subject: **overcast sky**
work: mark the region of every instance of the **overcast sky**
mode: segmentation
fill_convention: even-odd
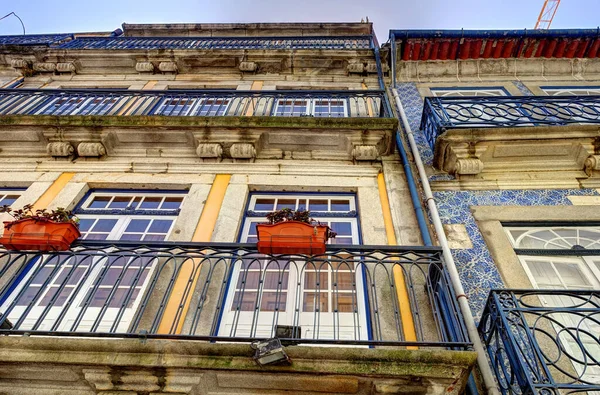
[[[388,40],[388,29],[502,29],[533,28],[545,0],[297,0],[293,1],[285,0],[104,0],[100,1],[78,0],[62,1],[40,0],[14,1],[2,0],[0,4],[0,17],[12,11],[18,14],[24,22],[27,33],[77,32],[92,31],[112,31],[124,23],[165,23],[188,22],[200,23],[229,22],[357,22],[367,16],[374,23],[380,43]],[[596,28],[600,23],[600,0],[562,0],[551,28]],[[10,17],[0,21],[0,34],[22,34],[22,27],[16,18]]]

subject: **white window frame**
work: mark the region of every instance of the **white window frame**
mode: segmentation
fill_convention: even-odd
[[[433,97],[465,97],[476,96],[485,97],[506,96],[510,96],[506,89],[501,87],[476,87],[472,88],[462,87],[454,88],[434,87],[429,88]]]
[[[548,86],[540,86],[540,90],[545,94],[549,96],[587,96],[600,95],[600,86],[583,86],[579,87],[575,86],[564,87]]]
[[[174,114],[178,116],[225,116],[228,112],[232,102],[232,98],[214,97],[199,98],[195,97],[171,98],[166,97],[161,99],[159,106],[153,112],[153,114],[160,115]],[[180,105],[173,105],[168,103],[175,100],[186,100],[186,104],[181,105],[182,109],[178,111],[175,109]],[[210,111],[203,115],[199,115],[200,112],[204,111],[207,104]],[[216,105],[213,103],[204,104],[210,100],[215,101],[224,101]],[[165,109],[170,106],[174,106],[176,108],[170,111]],[[211,108],[215,106],[216,110],[213,115]]]
[[[150,193],[137,191],[133,192],[120,191],[118,192],[110,192],[94,191],[88,195],[78,209],[83,210],[106,211],[108,215],[116,210],[123,210],[125,215],[126,213],[125,209],[109,208],[110,205],[116,197],[122,197],[131,196],[130,204],[139,196],[141,199],[133,210],[146,210],[154,212],[167,211],[172,211],[176,209],[164,209],[160,208],[166,198],[176,198],[181,197],[182,201],[179,208],[184,204],[187,194],[185,193]],[[161,203],[159,204],[159,208],[153,209],[141,209],[137,208],[143,201],[146,197],[150,197],[154,198],[158,197],[162,197]],[[91,208],[89,207],[96,197],[111,197],[111,200],[107,204],[105,208]]]
[[[71,288],[80,290],[75,294],[70,294],[68,298],[71,304],[56,331],[69,330],[81,310],[81,304],[86,297],[89,291],[99,279],[106,258],[99,257],[93,260],[88,270]],[[137,283],[134,287],[139,290],[133,301],[132,306],[125,308],[116,328],[111,328],[120,310],[118,307],[107,307],[96,331],[107,331],[113,329],[117,332],[126,332],[142,300],[157,265],[156,258],[146,265],[150,270],[141,284]],[[155,220],[171,220],[170,226],[164,237],[166,241],[174,228],[177,215],[135,215],[129,214],[125,211],[121,214],[87,214],[85,212],[76,214],[81,220],[92,219],[96,221],[102,219],[116,219],[115,223],[105,239],[107,242],[116,241],[125,234],[126,229],[132,220],[140,219]],[[103,192],[99,191],[90,193],[81,207],[86,208],[96,196],[132,196],[132,201],[135,196],[161,196],[165,198],[171,196],[183,197],[182,206],[187,194],[124,192]],[[25,277],[3,304],[0,310],[5,311],[14,300],[36,271],[49,257],[42,255]],[[34,324],[47,305],[40,305],[44,298],[51,288],[43,290],[35,305],[28,314],[22,325],[25,326]],[[101,307],[93,307],[89,306],[76,330],[81,331],[89,331],[100,311]],[[38,330],[49,330],[64,309],[64,306],[55,306],[50,308],[48,313]],[[14,320],[19,318],[28,306],[14,306],[8,318]],[[54,275],[50,282],[53,283],[67,267],[61,267]],[[145,235],[149,233],[150,223],[145,232],[133,232]],[[119,285],[117,289],[123,289],[126,285]],[[99,285],[95,295],[103,286]],[[144,240],[139,240],[140,245],[144,244]],[[118,268],[112,264],[110,268]]]
[[[343,98],[319,98],[309,99],[287,98],[279,98],[275,100],[275,104],[273,112],[273,116],[283,117],[290,116],[310,116],[326,118],[339,118],[348,117],[348,102]],[[326,115],[318,115],[315,109],[318,101],[327,101],[329,104],[329,108],[331,108],[331,101],[340,101],[343,106],[343,115],[331,116],[331,112]],[[287,104],[279,104],[287,101],[293,102],[292,106],[297,105],[294,103],[299,103],[303,102],[305,106],[305,111],[297,113],[300,115],[294,115],[289,112],[285,112],[279,113],[280,106],[287,106]],[[335,114],[339,114],[337,111]]]
[[[511,231],[516,230],[522,231],[525,227],[503,227],[514,249],[522,248],[521,241],[526,237],[540,231],[552,231],[556,237],[552,240],[548,240],[546,244],[555,244],[558,248],[528,247],[526,248],[537,250],[541,249],[549,251],[547,255],[527,255],[526,253],[518,254],[518,258],[528,278],[535,289],[547,289],[548,285],[540,288],[538,279],[529,266],[531,262],[547,263],[548,270],[552,270],[560,284],[550,285],[551,289],[573,290],[577,289],[588,290],[600,289],[600,256],[589,256],[579,255],[563,256],[556,254],[556,251],[566,250],[575,245],[581,245],[581,240],[578,231],[576,234],[577,242],[573,243],[568,239],[559,235],[556,231],[567,228],[579,230],[580,229],[597,231],[600,241],[600,227],[555,226],[541,227],[533,226],[528,228],[531,229],[515,238]],[[589,285],[568,286],[556,268],[557,264],[577,265],[582,278],[588,281]],[[600,367],[588,367],[584,375],[581,365],[573,363],[573,367],[579,374],[583,374],[582,378],[589,381],[600,383]],[[571,299],[567,296],[544,295],[539,297],[541,304],[547,306],[559,306],[562,299]],[[568,340],[561,344],[573,355],[579,355],[578,346],[570,344]],[[600,249],[597,241],[592,241],[589,245],[596,249]],[[563,317],[567,321],[562,324],[570,325],[570,317]],[[566,246],[556,243],[557,238],[561,240]],[[557,332],[561,329],[557,327]]]
[[[288,287],[286,291],[286,311],[250,311],[236,312],[232,310],[239,277],[244,271],[240,260],[233,271],[223,309],[224,313],[218,332],[218,336],[267,337],[274,336],[273,321],[277,313],[277,325],[300,326],[302,330],[301,338],[306,339],[316,338],[321,339],[368,340],[365,294],[361,265],[352,269],[356,288],[347,292],[354,295],[358,313],[334,313],[332,309],[335,292],[346,293],[343,291],[334,289],[331,279],[333,271],[329,268],[320,270],[320,274],[327,273],[328,279],[328,289],[319,291],[320,295],[327,293],[328,312],[307,311],[302,311],[305,293],[317,293],[311,289],[306,290],[304,285],[305,273],[302,269],[302,261],[298,262],[299,274],[295,270],[292,262],[288,271]],[[349,200],[350,211],[356,211],[356,196],[352,194],[344,195],[299,194],[252,194],[247,210],[257,213],[273,211],[269,210],[256,211],[252,209],[259,198],[274,198],[274,208],[279,199],[296,199],[296,210],[301,200],[309,204],[306,199],[324,200],[329,199],[328,208],[331,208],[331,200]],[[350,223],[352,244],[360,244],[358,217],[335,216],[336,212],[332,212],[332,216],[314,218],[320,222],[330,225],[332,221]],[[241,233],[241,242],[246,242],[252,224],[265,223],[265,217],[245,217]],[[257,290],[259,302],[262,298],[263,287],[259,286]],[[261,261],[261,270],[264,275],[266,261]],[[279,269],[273,261],[268,268]],[[295,310],[296,306],[302,310],[296,317]],[[256,292],[247,287],[244,292]],[[318,325],[318,334],[312,331]],[[298,276],[300,276],[300,286],[298,287]],[[293,322],[296,318],[300,322]],[[281,267],[286,265],[282,262]]]
[[[15,201],[20,197],[24,191],[22,190],[15,189],[11,189],[7,188],[8,189],[0,189],[0,206],[6,205],[5,199],[9,196],[17,196],[17,199],[15,199]]]

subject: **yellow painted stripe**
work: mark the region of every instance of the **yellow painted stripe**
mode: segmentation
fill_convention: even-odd
[[[62,173],[42,195],[33,205],[33,211],[40,209],[46,209],[66,185],[73,177],[76,173]]]
[[[16,78],[15,78],[3,85],[2,88],[4,88],[11,85],[12,84],[23,78],[24,77],[18,77]]]
[[[400,315],[405,341],[417,341],[415,327],[410,304],[409,294],[406,285],[404,274],[400,265],[395,265],[393,269],[393,275],[400,311]],[[390,206],[383,173],[380,173],[377,177],[379,194],[383,212],[384,223],[386,232],[388,245],[397,245],[392,219]],[[417,347],[406,347],[409,349],[417,349]]]
[[[252,116],[254,113],[255,106],[257,105],[257,100],[255,99],[251,99],[248,101],[248,105],[245,114],[245,116]],[[251,86],[251,90],[262,90],[263,85],[264,81],[254,81]]]
[[[151,80],[147,82],[142,89],[143,90],[149,90],[153,89],[155,85],[156,85],[158,81],[156,80]]]
[[[371,98],[367,98],[367,108],[369,118],[374,116],[373,105],[373,101]],[[366,90],[367,89],[368,89],[367,85],[364,83],[362,83],[362,88]]]
[[[191,304],[193,292],[195,288],[200,273],[201,259],[191,259],[184,262],[181,267],[159,326],[158,331],[159,334],[177,334],[181,333],[187,313]],[[231,178],[230,174],[217,174],[214,180],[192,239],[193,242],[210,242],[226,192],[228,186]]]

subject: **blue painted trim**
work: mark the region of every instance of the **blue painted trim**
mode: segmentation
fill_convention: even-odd
[[[6,289],[2,295],[0,295],[0,306],[3,305],[10,295],[12,295],[16,288],[29,272],[35,265],[41,257],[39,254],[31,259],[21,268],[19,273],[16,277]],[[22,255],[26,255],[25,253]]]
[[[413,206],[422,238],[425,246],[433,246],[432,242],[420,197],[415,181],[414,176],[402,141],[400,129],[398,130],[395,137],[396,145],[399,152],[406,177]]]
[[[19,78],[19,79],[15,81],[11,84],[7,86],[3,87],[3,89],[14,89],[24,82],[24,78]]]

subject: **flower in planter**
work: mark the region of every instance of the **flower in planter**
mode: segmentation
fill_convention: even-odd
[[[60,207],[54,210],[48,211],[45,209],[39,209],[33,212],[33,205],[29,204],[18,210],[12,210],[11,206],[5,205],[0,208],[0,213],[6,213],[12,216],[15,221],[26,219],[40,220],[51,221],[59,223],[71,223],[79,226],[79,218],[70,211]]]
[[[26,205],[21,209],[13,210],[7,205],[0,207],[0,213],[7,213],[13,217],[15,221],[9,221],[4,223],[4,231],[3,235],[0,239],[0,243],[6,248],[10,250],[62,251],[68,250],[71,244],[81,235],[78,229],[79,221],[77,217],[70,211],[63,208],[59,208],[49,211],[45,209],[39,209],[34,212],[32,205]]]

